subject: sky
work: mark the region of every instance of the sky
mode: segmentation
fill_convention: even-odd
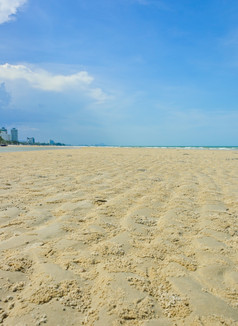
[[[238,145],[238,0],[203,0],[197,1],[183,0],[12,0],[0,0],[0,125],[10,129],[14,127],[18,128],[20,141],[30,137],[35,137],[36,141],[47,142],[51,139],[58,142],[75,145],[91,145],[95,144],[145,146],[200,146]]]

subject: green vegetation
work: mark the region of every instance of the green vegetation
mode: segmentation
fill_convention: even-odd
[[[35,143],[34,144],[34,145],[47,146],[67,146],[63,143],[58,143],[60,142],[52,144],[46,143],[41,143],[37,142]]]
[[[6,145],[7,143],[0,135],[0,145]]]
[[[8,141],[4,140],[0,135],[0,145],[16,145],[21,144],[19,142],[15,141]]]
[[[37,142],[33,144],[30,144],[26,142],[10,141],[5,141],[0,135],[0,145],[26,145],[47,146],[52,146],[48,143],[43,143]],[[66,146],[65,144],[61,143],[57,142],[59,143],[54,143],[53,147],[54,146]]]

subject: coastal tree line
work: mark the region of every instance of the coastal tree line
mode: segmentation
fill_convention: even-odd
[[[3,145],[7,146],[5,145],[32,145],[30,144],[25,142],[13,141],[8,141],[4,140],[0,135],[0,143],[1,147]],[[41,143],[37,142],[35,143],[33,144],[35,145],[48,146],[51,144],[47,143]],[[54,146],[65,146],[65,144],[61,143],[54,143]]]

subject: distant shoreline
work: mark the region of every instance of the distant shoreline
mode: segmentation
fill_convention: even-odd
[[[129,148],[134,149],[138,148],[144,149],[142,148],[149,149],[161,149],[194,150],[217,150],[232,151],[236,151],[238,150],[238,146],[113,146],[107,145],[109,146],[103,145],[105,146],[87,145],[80,145],[76,146],[72,145],[61,146],[49,145],[24,145],[20,144],[22,145],[9,145],[5,147],[0,147],[0,153],[14,152],[33,151],[51,150],[66,149],[89,148],[99,148],[103,149],[118,148]]]
[[[28,144],[21,144],[17,145],[9,144],[6,146],[11,147],[47,147],[45,148],[52,147],[70,147],[70,145],[65,145],[61,146],[55,145],[44,145],[38,144],[40,145],[36,144],[32,145]]]
[[[9,145],[5,147],[0,147],[0,153],[20,152],[29,151],[35,151],[52,150],[56,150],[69,149],[73,147],[69,146],[57,146],[49,145],[51,146],[37,145]]]

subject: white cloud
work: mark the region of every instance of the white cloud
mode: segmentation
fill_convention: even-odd
[[[0,66],[0,80],[4,81],[9,80],[19,80],[21,79],[27,81],[31,87],[39,89],[46,91],[53,91],[58,92],[62,91],[68,87],[77,86],[89,85],[93,80],[93,76],[92,78],[86,71],[82,71],[75,74],[69,75],[54,75],[45,70],[38,70],[34,71],[26,66],[22,65],[17,65],[5,64]]]
[[[112,97],[110,97],[101,90],[103,89],[97,88],[93,88],[95,89],[91,89],[89,93],[90,96],[99,102],[103,102],[110,98]]]
[[[53,74],[45,70],[41,69],[33,70],[28,67],[24,65],[12,65],[7,63],[0,66],[0,82],[4,82],[24,80],[33,88],[38,89],[45,91],[61,92],[69,90],[74,90],[79,91],[84,94],[100,102],[102,102],[109,98],[102,90],[101,88],[96,88],[90,87],[94,79],[93,77],[89,75],[87,71],[81,71],[77,73],[69,75],[61,75]]]
[[[27,0],[0,0],[0,24],[1,24],[8,21],[12,19],[13,17],[17,12],[19,8],[27,2]]]

